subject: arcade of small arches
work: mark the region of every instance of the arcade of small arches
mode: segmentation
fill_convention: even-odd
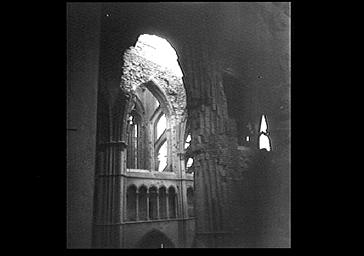
[[[153,185],[148,188],[144,185],[139,186],[139,188],[134,184],[128,186],[127,191],[126,197],[127,203],[127,208],[126,221],[142,221],[153,220],[174,219],[179,218],[177,190],[174,186],[169,186],[168,189],[164,186],[157,187]],[[194,217],[193,193],[193,189],[191,186],[187,188],[187,197],[188,217]]]

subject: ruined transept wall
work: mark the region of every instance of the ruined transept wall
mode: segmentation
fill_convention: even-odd
[[[178,8],[162,3],[159,8],[150,6],[140,7],[129,3],[127,8],[104,4],[103,11],[100,58],[100,68],[99,91],[107,106],[105,111],[109,116],[105,131],[109,131],[109,141],[122,141],[121,130],[128,107],[128,94],[141,83],[145,83],[153,78],[159,86],[163,87],[172,104],[172,108],[177,114],[182,103],[177,91],[170,90],[163,71],[154,75],[149,67],[154,64],[136,65],[132,60],[139,57],[133,48],[127,50],[138,35],[146,33],[164,36],[176,49],[183,73],[183,84],[186,90],[187,114],[191,122],[192,140],[192,148],[195,164],[195,182],[197,246],[248,246],[253,244],[244,243],[245,237],[253,237],[247,230],[256,228],[257,223],[249,225],[248,221],[254,213],[246,202],[255,198],[251,190],[267,194],[261,201],[275,209],[273,216],[263,225],[272,226],[275,231],[269,231],[267,236],[278,237],[276,244],[289,245],[289,186],[290,104],[289,97],[290,79],[289,26],[290,18],[285,6],[269,3],[209,3]],[[266,154],[257,150],[257,144],[253,144],[249,147],[240,147],[238,137],[245,135],[241,126],[251,121],[257,134],[260,116],[263,112],[267,115],[272,141],[273,151]],[[244,87],[251,100],[248,104],[236,100],[237,109],[245,109],[240,121],[238,113],[233,117],[227,107],[229,99],[225,93],[226,85],[223,81],[223,74],[228,69],[238,79],[237,87]],[[108,201],[108,210],[104,212],[112,216],[111,212],[120,207],[118,201]],[[117,200],[118,192],[110,192],[112,188],[121,185],[115,180],[108,185],[107,191],[114,196],[112,200]],[[116,151],[110,151],[109,155],[111,160],[123,146],[119,143],[114,145]],[[265,185],[255,186],[253,184],[269,184],[269,179],[274,185],[270,193]],[[269,246],[269,238],[260,238],[261,245]],[[110,234],[104,237],[113,237],[113,244],[117,247],[117,235]],[[118,163],[111,168],[109,174],[117,174]],[[168,78],[169,83],[178,83],[178,78]],[[145,75],[140,78],[135,75],[141,69]],[[104,14],[112,10],[109,20]],[[116,219],[121,217],[115,212]],[[123,74],[123,68],[129,72]],[[122,91],[120,85],[127,90]],[[118,121],[121,125],[116,129]]]

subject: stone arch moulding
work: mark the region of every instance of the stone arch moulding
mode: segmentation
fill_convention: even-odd
[[[137,189],[138,193],[141,189],[145,188],[147,192],[149,188],[148,187],[148,186],[143,183],[144,184],[139,185]]]
[[[167,192],[167,187],[163,184],[159,186],[158,189],[158,190],[163,189],[165,189]]]
[[[167,192],[168,191],[171,189],[173,189],[176,194],[177,192],[178,191],[176,186],[171,184],[171,186],[170,184],[167,188]]]
[[[153,184],[148,187],[148,191],[152,190],[153,189],[158,190],[158,187],[154,184]]]

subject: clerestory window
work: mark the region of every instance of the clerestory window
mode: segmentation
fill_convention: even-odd
[[[162,134],[163,134],[166,129],[167,120],[166,119],[165,114],[162,114],[158,120],[157,122],[156,129],[156,139],[159,139]]]
[[[166,130],[167,126],[167,120],[166,115],[162,112],[161,112],[156,120],[154,125],[154,129],[155,161],[155,170],[161,172],[163,172],[168,165],[168,147]],[[155,111],[157,112],[161,111],[159,108]]]
[[[167,142],[165,139],[162,144],[157,151],[157,159],[156,170],[158,170],[160,172],[164,171],[164,170],[167,166],[167,162],[168,158],[167,153]]]

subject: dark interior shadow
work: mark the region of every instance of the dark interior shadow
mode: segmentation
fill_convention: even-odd
[[[175,246],[173,243],[165,234],[158,230],[152,230],[143,236],[136,246],[138,248],[144,249],[159,248],[175,248]]]

